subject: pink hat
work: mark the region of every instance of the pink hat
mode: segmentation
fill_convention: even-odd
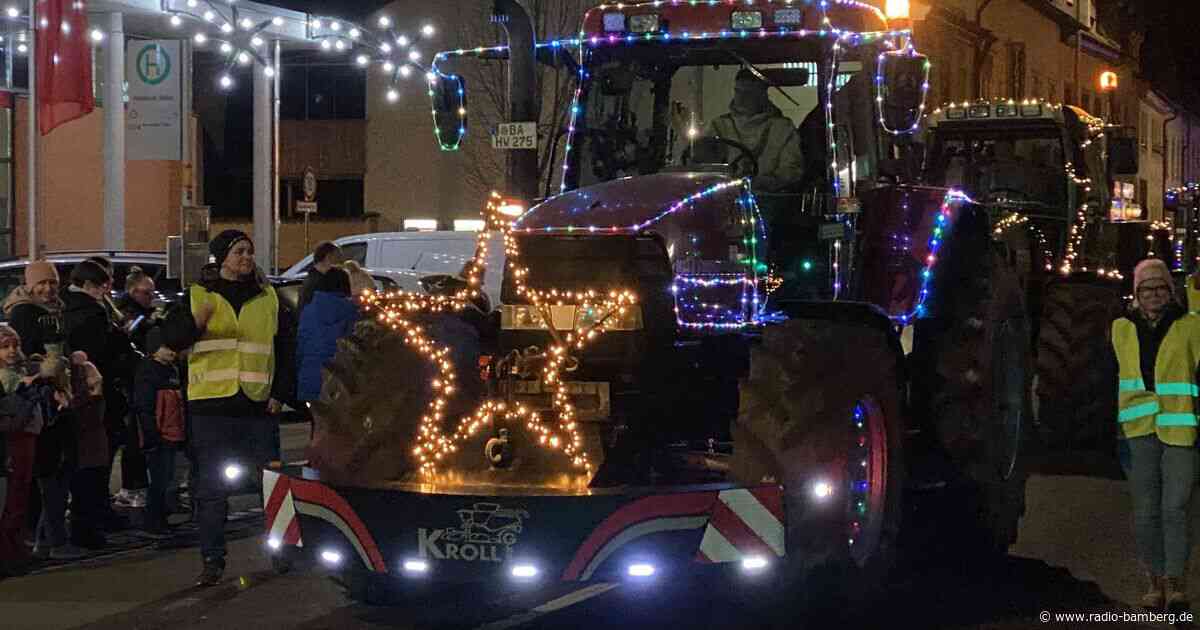
[[[1173,300],[1174,296],[1174,284],[1171,277],[1170,272],[1165,262],[1157,258],[1150,258],[1142,261],[1137,264],[1134,270],[1134,276],[1133,285],[1135,296],[1135,306],[1136,304],[1136,295],[1138,287],[1143,283],[1149,280],[1157,278],[1163,280],[1167,285],[1171,293]]]

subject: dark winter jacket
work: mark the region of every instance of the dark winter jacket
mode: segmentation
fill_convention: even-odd
[[[26,432],[34,425],[40,425],[40,412],[31,388],[22,384],[11,392],[6,391],[0,394],[0,479],[8,477],[7,433],[14,432]]]
[[[301,314],[299,332],[297,341],[298,397],[300,401],[314,401],[320,398],[322,382],[321,368],[336,354],[337,340],[350,334],[360,317],[359,309],[349,297],[330,292],[317,291],[308,307]]]
[[[302,314],[304,309],[313,301],[317,286],[324,275],[313,266],[307,273],[302,285],[298,301],[297,311]]]
[[[141,435],[143,449],[150,450],[157,448],[164,442],[179,444],[185,440],[185,418],[181,379],[177,366],[173,364],[164,364],[152,358],[145,358],[139,366],[135,378],[135,387],[132,407],[137,419]]]
[[[99,370],[105,381],[106,389],[112,389],[118,385],[118,381],[128,382],[132,372],[131,361],[136,357],[130,340],[113,322],[106,306],[80,289],[72,287],[65,295],[64,321],[66,333],[66,347],[68,352],[83,351]]]
[[[144,307],[127,294],[123,294],[115,303],[120,310],[123,319],[126,325],[131,325],[140,318],[144,318],[137,327],[129,331],[129,336],[136,348],[144,353],[149,353],[145,346],[147,332],[154,326],[155,309]]]
[[[109,440],[105,422],[106,402],[102,385],[89,383],[88,370],[85,366],[72,365],[72,397],[70,403],[71,412],[74,416],[78,433],[78,468],[83,469],[108,467],[110,461]],[[93,376],[98,369],[93,367]]]
[[[22,343],[22,351],[25,356],[44,355],[50,352],[62,352],[65,335],[63,305],[57,299],[49,305],[43,305],[35,302],[26,287],[22,286],[11,291],[4,302],[3,311],[7,321],[20,336]]]

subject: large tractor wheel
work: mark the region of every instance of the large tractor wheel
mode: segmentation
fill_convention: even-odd
[[[1048,444],[1053,447],[1108,449],[1116,444],[1116,399],[1114,366],[1109,358],[1111,351],[1107,338],[1112,321],[1120,314],[1121,300],[1118,287],[1094,281],[1065,278],[1052,281],[1045,288],[1039,334],[1037,342],[1036,420]]]
[[[406,343],[404,334],[372,320],[358,323],[353,334],[338,341],[338,353],[325,367],[321,400],[313,405],[315,429],[309,457],[324,481],[338,485],[367,485],[408,478],[416,472],[416,459],[413,455],[420,424],[433,394],[431,381],[435,373],[434,366]],[[476,330],[453,314],[424,316],[419,322],[427,336],[437,344],[450,347],[450,358],[456,369],[457,392],[447,400],[443,429],[452,432],[456,419],[475,411],[483,392],[476,368],[479,354],[479,337]],[[473,460],[482,460],[482,456],[472,450]]]
[[[955,504],[966,509],[966,527],[953,526],[968,545],[1003,554],[1016,539],[1019,521],[1025,510],[1026,463],[1032,382],[1028,314],[1015,268],[992,244],[984,213],[964,211],[954,228],[954,236],[947,240],[934,289],[936,317],[917,320],[912,357],[913,406],[922,421],[922,431],[932,431],[936,444],[949,459],[953,490],[965,492],[965,499]]]
[[[846,597],[869,596],[882,584],[893,563],[901,519],[905,470],[902,446],[904,431],[900,401],[900,348],[882,313],[864,305],[843,305],[859,311],[858,324],[851,318],[799,318],[765,329],[762,343],[751,350],[749,377],[741,384],[739,414],[732,427],[734,451],[731,461],[731,477],[744,484],[771,482],[783,484],[786,521],[786,556],[773,577],[767,606],[781,613],[793,612],[796,604],[812,611],[848,603]]]
[[[363,485],[401,478],[416,468],[412,452],[420,421],[431,395],[429,381],[432,371],[426,360],[405,343],[403,335],[374,321],[364,321],[356,325],[354,333],[338,341],[338,352],[325,368],[321,400],[313,405],[314,439],[308,451],[312,466],[320,472],[323,481],[337,485]]]

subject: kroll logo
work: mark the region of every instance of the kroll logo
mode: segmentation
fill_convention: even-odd
[[[418,533],[418,552],[421,557],[442,560],[456,560],[474,562],[502,562],[508,558],[523,529],[523,521],[530,516],[525,510],[504,508],[498,504],[486,503],[476,503],[470,508],[457,510],[460,521],[460,527],[433,529],[419,528]]]

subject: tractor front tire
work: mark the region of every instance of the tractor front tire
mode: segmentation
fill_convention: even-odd
[[[848,604],[847,597],[871,598],[883,584],[894,562],[901,521],[905,470],[902,442],[904,431],[900,400],[900,351],[898,342],[886,327],[819,319],[794,319],[765,329],[762,342],[751,350],[749,376],[740,387],[740,408],[732,429],[735,450],[731,459],[731,477],[742,484],[780,483],[784,488],[786,555],[773,578],[774,586],[766,595],[769,608],[787,616],[798,606],[813,613]]]
[[[967,512],[961,516],[965,523],[952,528],[966,546],[992,554],[1003,554],[1016,539],[1020,518],[1024,515],[1031,408],[1032,368],[1029,319],[1016,269],[994,246],[982,212],[960,216],[936,273],[936,316],[916,321],[912,356],[913,407],[921,420],[921,432],[930,431],[949,463],[951,496],[962,493],[951,502]]]
[[[357,323],[353,334],[338,341],[338,352],[325,368],[321,399],[313,405],[314,437],[308,453],[312,467],[319,471],[323,482],[335,485],[368,485],[402,478],[415,470],[415,461],[412,451],[420,422],[431,396],[429,379],[433,372],[427,361],[406,343],[403,334],[372,320]]]

